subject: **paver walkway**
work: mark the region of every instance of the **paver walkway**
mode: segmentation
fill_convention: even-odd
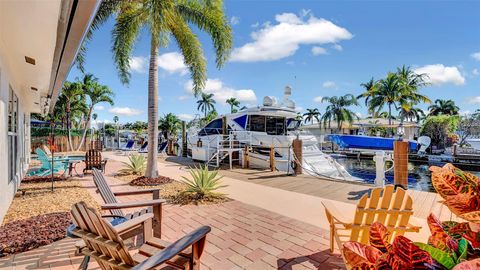
[[[202,225],[208,225],[212,226],[212,231],[208,236],[205,254],[202,258],[203,269],[342,269],[342,261],[339,255],[331,255],[328,250],[328,236],[327,231],[316,226],[287,217],[280,214],[234,200],[220,205],[188,206],[168,205],[164,208],[163,231],[163,237],[168,240],[175,240],[195,228]],[[50,245],[20,254],[0,259],[0,269],[76,269],[82,258],[74,255],[73,239],[65,239]],[[107,179],[114,190],[124,190],[133,188],[121,181],[108,176]],[[99,195],[95,193],[91,176],[83,177],[85,187],[89,189],[92,195],[101,202]],[[107,165],[107,176],[121,168],[121,163],[111,160]],[[147,200],[146,196],[126,196],[123,200]],[[97,264],[91,263],[91,269],[95,268]],[[314,213],[320,215],[324,213]]]

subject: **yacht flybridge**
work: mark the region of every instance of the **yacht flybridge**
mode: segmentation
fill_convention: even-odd
[[[196,132],[190,131],[187,141],[188,151],[191,155],[192,159],[205,162],[210,166],[218,167],[222,161],[229,161],[231,167],[233,161],[239,161],[243,166],[246,154],[248,157],[248,166],[255,168],[270,168],[280,171],[293,173],[296,166],[301,166],[304,172],[314,176],[344,180],[356,180],[344,168],[328,155],[322,152],[315,137],[311,135],[300,135],[298,129],[301,123],[295,110],[295,103],[289,99],[291,92],[291,88],[286,86],[283,100],[280,104],[275,97],[268,96],[264,98],[262,106],[253,107],[233,113],[218,117]],[[295,155],[292,144],[296,138],[302,141],[301,158]]]

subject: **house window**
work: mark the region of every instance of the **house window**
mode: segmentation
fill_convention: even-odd
[[[18,99],[14,92],[10,86],[9,91],[8,116],[8,177],[9,181],[14,180],[17,171],[18,161]]]

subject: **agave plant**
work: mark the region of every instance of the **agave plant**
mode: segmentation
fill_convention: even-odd
[[[124,174],[142,175],[145,171],[146,167],[146,160],[144,156],[142,155],[131,155],[133,156],[129,156],[129,162],[121,162],[124,164],[124,168],[119,171],[119,173]]]
[[[451,164],[447,164],[442,167],[433,166],[429,168],[432,173],[432,183],[435,189],[445,201],[445,203],[452,212],[462,218],[470,222],[472,226],[476,224],[474,230],[478,232],[478,224],[480,224],[480,181],[479,177],[461,170]]]
[[[221,185],[221,181],[222,176],[218,176],[218,171],[209,171],[208,166],[207,165],[203,166],[197,167],[189,171],[191,179],[182,176],[187,186],[185,192],[193,194],[196,199],[202,199],[206,197],[213,196],[223,196],[224,194],[216,192],[215,191],[220,188],[225,187],[225,185]]]
[[[370,226],[369,237],[370,245],[366,245],[361,243],[352,241],[344,243],[342,251],[345,261],[354,269],[390,269],[394,270],[407,269],[434,269],[434,261],[427,251],[422,250],[406,237],[398,235],[390,246],[389,242],[390,234],[385,226],[379,222],[375,222]]]

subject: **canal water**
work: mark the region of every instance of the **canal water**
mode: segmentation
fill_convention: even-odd
[[[341,157],[335,157],[336,160],[353,176],[363,179],[364,182],[373,184],[375,177],[375,161],[368,159],[360,159]],[[409,175],[408,180],[410,189],[434,192],[435,191],[431,183],[431,175],[428,164],[409,162]],[[393,169],[386,173],[386,180],[387,184],[393,184],[394,179]],[[386,169],[390,168],[392,166],[392,162],[387,162]],[[480,171],[469,171],[474,174],[480,176]],[[434,164],[437,166],[442,166],[442,164]]]

